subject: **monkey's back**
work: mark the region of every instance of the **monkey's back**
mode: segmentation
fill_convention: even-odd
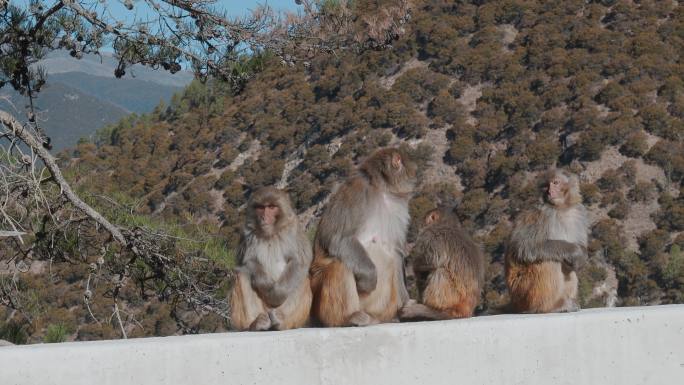
[[[567,296],[575,297],[577,289],[577,276],[575,272],[565,269],[562,263],[551,260],[542,254],[537,257],[540,261],[532,262],[525,260],[525,253],[538,248],[540,243],[548,239],[565,241],[586,245],[588,222],[584,206],[578,204],[570,209],[560,211],[543,206],[523,212],[517,218],[505,256],[505,272],[506,282],[509,290],[511,310],[517,312],[545,313],[558,308]]]
[[[424,304],[448,313],[452,309],[458,309],[457,314],[469,314],[479,302],[482,288],[484,284],[485,256],[479,245],[457,224],[445,224],[433,225],[420,235],[414,247],[413,258],[413,265],[418,277],[418,286],[422,289],[421,296]]]
[[[569,279],[564,272],[561,263],[550,261],[531,263],[521,263],[507,254],[505,259],[506,281],[511,299],[510,305],[515,312],[547,312],[557,306],[562,297],[563,282]]]
[[[347,236],[354,233],[362,225],[358,219],[368,206],[369,184],[367,180],[361,176],[354,176],[345,181],[331,197],[324,210],[321,216],[316,234],[315,242],[319,244],[326,252],[330,241],[330,236]]]
[[[480,246],[458,225],[437,225],[428,229],[420,235],[414,247],[415,251],[413,261],[414,268],[418,271],[430,271],[443,268],[449,271],[455,278],[466,279],[475,283],[480,287],[484,284],[485,262],[485,256]]]

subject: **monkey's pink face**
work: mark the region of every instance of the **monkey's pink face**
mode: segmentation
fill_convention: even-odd
[[[549,201],[555,204],[559,203],[563,201],[568,187],[568,182],[559,176],[554,176],[549,182],[547,188],[547,192]]]
[[[270,203],[268,204],[255,206],[255,211],[260,224],[262,225],[273,226],[276,221],[280,211],[280,208],[276,204]]]

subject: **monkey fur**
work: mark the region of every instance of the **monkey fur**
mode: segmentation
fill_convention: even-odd
[[[586,210],[581,201],[578,178],[568,172],[552,169],[543,178],[543,204],[522,214],[517,219],[505,255],[505,273],[511,301],[507,309],[512,312],[529,313],[567,312],[580,310],[577,300],[577,291],[578,281],[576,271],[587,259],[588,220]]]
[[[472,316],[475,308],[479,303],[482,289],[484,285],[485,257],[480,246],[465,232],[453,210],[445,208],[431,210],[426,214],[423,227],[411,251],[410,257],[417,280],[421,303],[409,302],[401,311],[400,316],[401,320],[466,318]]]
[[[416,177],[416,167],[404,152],[395,148],[385,148],[377,151],[362,163],[357,173],[348,179],[331,198],[321,217],[314,243],[314,259],[310,272],[313,294],[312,317],[324,326],[360,326],[396,320],[398,311],[408,299],[403,272],[404,249],[409,221],[408,203],[414,189]]]
[[[257,189],[252,195],[246,209],[246,220],[237,254],[236,280],[231,296],[231,323],[236,330],[282,330],[302,327],[308,325],[312,296],[308,275],[312,257],[312,249],[311,244],[299,223],[288,196],[285,192],[272,187]]]

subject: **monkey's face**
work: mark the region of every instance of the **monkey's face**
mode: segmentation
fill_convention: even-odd
[[[569,182],[568,178],[560,173],[554,173],[548,180],[546,186],[546,197],[549,202],[557,206],[563,204],[566,200],[569,188]]]
[[[254,209],[259,223],[262,227],[265,226],[274,226],[280,213],[280,209],[278,205],[273,202],[270,202],[265,204],[257,204]]]
[[[256,231],[259,236],[268,237],[274,236],[286,226],[290,218],[294,216],[287,194],[272,187],[265,187],[257,190],[253,193],[248,204],[247,213],[247,220],[246,224],[249,229]]]
[[[415,188],[416,180],[416,164],[410,159],[408,155],[398,150],[394,150],[386,160],[386,170],[385,175],[393,191],[400,194],[411,194]]]

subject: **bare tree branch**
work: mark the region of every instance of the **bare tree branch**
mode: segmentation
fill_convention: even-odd
[[[63,176],[54,158],[31,133],[26,129],[10,114],[0,109],[0,122],[14,135],[21,140],[33,150],[38,156],[50,173],[52,177],[59,186],[62,194],[76,207],[82,211],[96,222],[105,228],[112,236],[115,240],[125,247],[127,246],[126,240],[120,230],[95,210],[83,201],[75,194],[70,186]]]

